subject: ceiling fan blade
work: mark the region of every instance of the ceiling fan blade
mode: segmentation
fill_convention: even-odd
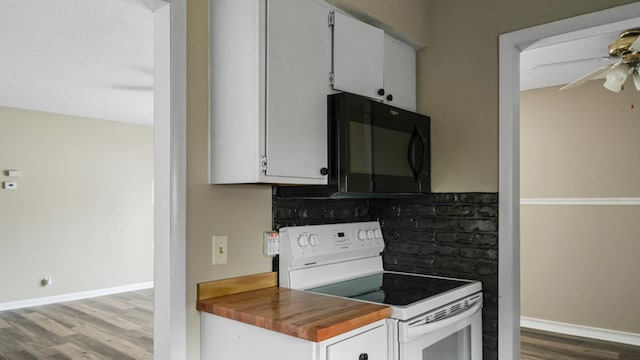
[[[153,86],[145,85],[113,85],[108,87],[112,89],[122,90],[143,91],[153,91],[154,87]]]
[[[544,64],[534,65],[528,68],[530,70],[552,66],[570,64],[586,62],[601,62],[611,60],[616,60],[618,59],[613,57],[607,56],[603,56],[599,57],[594,57],[581,59],[577,59],[548,63]]]
[[[597,69],[559,89],[559,91],[568,90],[574,88],[594,79],[603,78],[603,76],[617,64],[613,64],[611,65],[607,65]]]

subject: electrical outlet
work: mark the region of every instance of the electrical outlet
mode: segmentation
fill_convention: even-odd
[[[270,231],[268,232],[264,232],[263,239],[263,253],[268,256],[273,256],[279,254],[279,233],[275,231]]]
[[[228,248],[228,236],[212,236],[212,265],[218,265],[227,263]]]

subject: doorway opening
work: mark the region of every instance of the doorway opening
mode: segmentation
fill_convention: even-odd
[[[185,168],[186,167],[185,142],[186,142],[185,122],[186,121],[186,0],[174,0],[170,2],[164,0],[122,0],[137,7],[143,7],[152,16],[154,71],[140,67],[133,70],[150,76],[153,81],[155,124],[150,137],[153,138],[153,149],[148,151],[153,153],[153,190],[150,187],[143,193],[147,202],[151,204],[154,219],[151,239],[146,242],[147,251],[153,255],[148,265],[152,267],[150,282],[155,289],[154,337],[154,352],[157,359],[184,358],[186,353],[186,308],[185,265]],[[113,84],[104,85],[132,92],[146,90],[141,88],[149,86],[147,84],[119,84],[115,80],[132,80],[126,76],[124,79],[115,79]],[[110,22],[118,22],[120,17],[94,19],[102,25],[108,26]],[[42,284],[55,286],[61,277],[49,277],[49,281]],[[83,36],[82,28],[70,29],[70,32]],[[6,3],[6,6],[24,6],[23,2]],[[41,60],[46,64],[49,58],[41,56],[33,58]],[[73,49],[61,49],[73,56]],[[3,169],[2,175],[10,176],[8,169]],[[126,174],[122,174],[123,186],[126,186]],[[60,187],[60,192],[72,189],[64,186]],[[25,4],[37,9],[38,5],[34,3]],[[27,172],[22,172],[22,180],[26,180]],[[87,197],[86,206],[90,206],[90,197]],[[62,82],[65,80],[64,74],[59,75]],[[29,151],[38,151],[37,145]],[[14,37],[15,42],[22,38],[18,36]],[[55,90],[47,93],[53,97]],[[44,150],[41,155],[46,158],[47,154]],[[147,177],[147,187],[152,181]],[[26,184],[21,190],[29,190]],[[46,89],[37,88],[47,94]],[[9,52],[3,56],[13,56]],[[36,21],[39,19],[32,17],[30,19]],[[70,182],[66,185],[75,186]],[[121,15],[128,16],[126,12]]]
[[[596,29],[615,22],[627,21],[640,15],[640,4],[635,3],[517,31],[501,35],[499,41],[499,173],[499,221],[500,225],[499,234],[499,336],[501,340],[499,346],[499,358],[519,358],[520,353],[519,327],[520,323],[520,170],[520,53],[541,41],[560,41],[569,34]]]

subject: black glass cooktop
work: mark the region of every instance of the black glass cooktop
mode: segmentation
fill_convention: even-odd
[[[389,305],[404,306],[440,294],[458,287],[465,286],[471,282],[460,280],[454,280],[423,276],[395,273],[380,273],[372,275],[309,289],[306,291],[325,294],[369,301]]]

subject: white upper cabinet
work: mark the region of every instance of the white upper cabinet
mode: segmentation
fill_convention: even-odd
[[[326,181],[326,176],[321,174],[321,169],[327,167],[327,96],[331,90],[329,83],[329,74],[331,66],[331,30],[328,23],[329,6],[322,2],[313,0],[268,0],[267,45],[267,140],[266,145],[267,167],[266,176],[289,177]]]
[[[412,111],[416,111],[416,61],[415,50],[411,47],[385,34],[384,59],[384,89],[385,91],[384,100],[391,105]]]
[[[333,89],[379,99],[383,99],[384,35],[384,31],[336,11],[334,12],[333,27]]]
[[[413,49],[386,36],[383,31],[337,11],[321,0],[209,0],[210,64],[209,182],[213,184],[251,183],[306,184],[327,184],[327,95],[337,90],[359,94],[415,111],[415,53]]]
[[[324,184],[328,181],[321,170],[327,167],[327,94],[331,92],[328,79],[331,67],[331,30],[328,24],[329,5],[316,0],[211,0],[210,5],[210,94],[209,179],[212,184],[241,183]]]
[[[333,89],[361,95],[375,99],[382,100],[388,104],[412,111],[416,111],[416,69],[415,50],[411,47],[398,41],[387,35],[380,29],[367,24],[349,16],[336,11],[334,16],[333,35]]]

